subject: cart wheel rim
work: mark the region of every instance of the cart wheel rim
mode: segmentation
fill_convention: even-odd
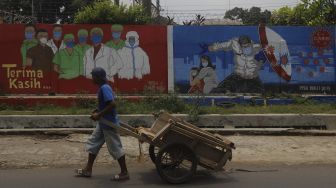
[[[188,147],[183,144],[173,144],[168,146],[161,149],[157,156],[156,165],[158,171],[160,176],[167,181],[171,183],[182,183],[189,180],[194,174],[196,170],[197,164],[197,159],[195,153]]]

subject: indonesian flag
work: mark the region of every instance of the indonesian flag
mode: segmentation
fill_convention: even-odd
[[[272,65],[273,70],[277,73],[280,77],[289,82],[291,79],[291,64],[289,60],[290,56],[290,55],[286,41],[277,33],[263,24],[259,24],[259,36],[262,47],[265,49],[269,47],[273,47],[275,49],[274,50],[266,52],[264,49],[264,53],[267,59]]]

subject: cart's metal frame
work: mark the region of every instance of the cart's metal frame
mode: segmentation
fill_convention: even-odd
[[[100,122],[117,129],[121,132],[133,137],[137,138],[142,142],[146,142],[155,147],[161,148],[169,144],[176,143],[182,144],[188,147],[196,154],[199,165],[205,168],[217,171],[221,170],[228,160],[231,160],[232,156],[232,149],[235,149],[234,143],[226,139],[219,135],[213,134],[201,129],[200,128],[173,116],[165,112],[157,113],[157,118],[151,128],[135,128],[125,123],[120,122],[120,126],[116,125],[109,121],[104,119],[100,120]]]

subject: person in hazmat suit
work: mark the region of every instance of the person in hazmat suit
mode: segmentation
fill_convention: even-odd
[[[126,34],[126,42],[125,47],[124,47],[119,51],[118,51],[121,57],[123,66],[122,67],[118,72],[118,77],[121,79],[127,79],[129,80],[134,78],[138,79],[142,79],[144,75],[150,74],[150,69],[149,58],[147,54],[139,45],[140,44],[139,37],[138,33],[135,31],[131,31]]]

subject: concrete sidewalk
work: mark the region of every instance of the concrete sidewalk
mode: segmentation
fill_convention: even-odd
[[[336,164],[336,136],[325,136],[321,137],[317,136],[242,136],[236,135],[234,136],[226,136],[226,138],[234,142],[237,148],[233,153],[233,163],[238,164],[242,163],[253,164],[279,164],[283,165],[314,164]],[[86,161],[87,154],[85,152],[84,147],[89,134],[49,135],[38,134],[26,136],[14,135],[0,135],[0,169],[11,168],[25,168],[48,167],[81,167]],[[122,141],[127,154],[127,163],[132,164],[138,163],[139,159],[145,163],[149,163],[148,148],[147,144],[142,145],[145,156],[139,158],[139,143],[135,138],[123,136]],[[101,151],[96,163],[99,165],[118,165],[112,159],[104,146]]]

